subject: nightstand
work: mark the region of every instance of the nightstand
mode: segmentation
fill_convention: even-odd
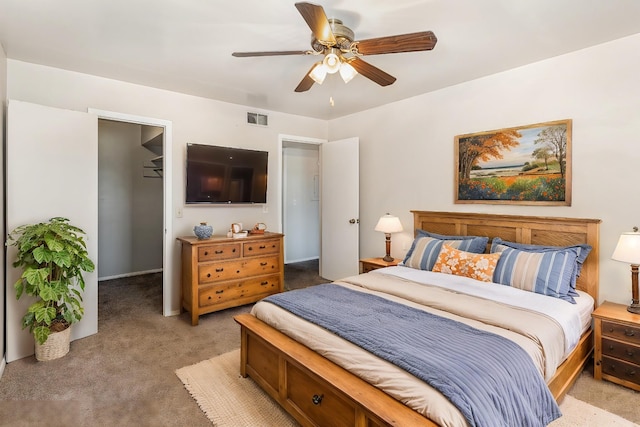
[[[361,265],[362,273],[366,273],[373,270],[380,268],[392,266],[396,266],[400,262],[403,260],[399,259],[395,259],[389,262],[385,261],[381,258],[366,258],[360,260]]]
[[[625,305],[605,302],[593,312],[595,339],[594,370],[594,379],[599,380],[604,379],[627,387],[640,392],[640,315],[628,312]]]

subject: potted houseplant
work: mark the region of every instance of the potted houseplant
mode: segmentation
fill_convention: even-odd
[[[24,294],[35,297],[36,301],[30,305],[22,320],[23,329],[28,327],[33,334],[36,342],[35,351],[37,360],[49,360],[64,356],[69,350],[70,325],[80,320],[84,312],[82,304],[82,293],[86,285],[81,272],[92,272],[96,266],[88,256],[84,239],[85,231],[70,224],[68,218],[54,217],[47,222],[18,226],[8,236],[7,245],[17,247],[17,254],[12,266],[23,269],[21,277],[14,284],[17,300]]]

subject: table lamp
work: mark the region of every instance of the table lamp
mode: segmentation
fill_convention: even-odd
[[[402,225],[398,217],[391,215],[387,213],[379,219],[378,223],[375,227],[375,231],[377,231],[385,233],[386,243],[386,256],[382,258],[384,261],[389,262],[393,261],[395,259],[390,255],[391,247],[391,233],[395,233],[403,231]]]
[[[632,303],[627,307],[627,311],[640,315],[639,287],[638,286],[638,276],[640,261],[640,233],[638,233],[638,227],[634,227],[632,232],[623,233],[620,237],[616,247],[612,256],[613,260],[624,262],[631,265],[632,285]]]

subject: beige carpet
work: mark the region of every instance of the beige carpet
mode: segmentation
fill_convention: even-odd
[[[249,378],[242,378],[239,374],[239,366],[240,354],[238,349],[208,360],[176,370],[176,374],[202,410],[215,426],[223,427],[284,426],[298,426],[298,424]],[[561,405],[563,416],[549,425],[549,427],[640,427],[636,424],[603,410],[567,395]]]

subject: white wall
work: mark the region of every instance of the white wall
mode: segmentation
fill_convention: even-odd
[[[147,141],[144,130],[159,129],[147,126],[141,126],[143,137],[136,142],[130,165],[133,172],[131,184],[133,197],[131,218],[133,231],[132,242],[133,252],[131,273],[138,273],[162,269],[163,241],[163,179],[152,171],[147,170],[147,177],[143,173],[142,165],[154,165],[150,160],[158,156],[155,152],[143,147],[141,143]]]
[[[193,226],[202,221],[208,222],[218,235],[224,233],[232,222],[242,222],[246,224],[265,223],[274,231],[274,225],[278,223],[276,202],[279,196],[279,185],[273,178],[277,169],[277,147],[279,134],[296,135],[322,139],[327,139],[327,122],[300,116],[266,111],[260,111],[269,115],[269,127],[261,127],[246,124],[246,111],[257,111],[253,108],[123,82],[9,59],[7,63],[8,73],[7,93],[9,98],[50,106],[86,112],[90,108],[171,121],[173,130],[173,163],[172,202],[174,209],[172,223],[174,238],[180,235],[192,235]],[[188,142],[230,146],[269,151],[269,176],[267,202],[266,206],[224,207],[184,206],[184,159],[185,147]],[[169,254],[173,267],[171,306],[174,311],[179,310],[180,288],[179,243],[175,242],[173,254]],[[183,214],[182,218],[175,217],[179,208]]]
[[[102,278],[131,272],[133,268],[132,225],[131,219],[132,215],[133,191],[131,186],[133,171],[131,160],[135,144],[139,144],[142,128],[138,125],[112,121],[98,120],[98,258],[98,277]]]
[[[360,136],[361,197],[360,216],[361,256],[377,256],[382,252],[384,237],[373,230],[378,217],[386,212],[400,216],[406,232],[392,236],[392,256],[402,258],[411,240],[412,219],[409,209],[468,211],[511,214],[598,218],[602,220],[600,231],[600,299],[628,304],[631,299],[629,266],[609,260],[620,234],[640,224],[640,199],[636,196],[640,174],[640,85],[637,80],[640,75],[640,34],[530,65],[331,121],[329,125],[329,139],[334,140],[356,134]],[[573,118],[573,199],[571,207],[516,206],[475,204],[471,205],[454,205],[454,151],[453,142],[456,135],[549,121]]]
[[[150,177],[145,177],[143,166],[158,155],[143,147],[141,143],[142,125],[105,120],[99,120],[98,147],[99,181],[98,185],[99,209],[99,252],[98,275],[100,279],[162,269],[163,205],[162,178],[152,172]]]
[[[284,146],[283,155],[283,174],[284,178],[283,193],[285,248],[285,262],[290,263],[320,258],[320,250],[319,173],[319,146],[315,144],[303,144],[289,143]]]
[[[7,82],[7,59],[2,45],[0,43],[0,147],[3,147],[0,151],[0,197],[4,199],[4,164],[3,160],[5,143],[5,129]],[[2,375],[5,364],[5,325],[6,321],[5,310],[5,292],[0,291],[0,378]],[[0,209],[0,233],[5,236],[4,221],[4,209]],[[4,283],[5,271],[5,267],[4,262],[0,262],[0,278],[3,278],[2,282]],[[2,259],[6,259],[4,255],[6,250],[3,244]]]

